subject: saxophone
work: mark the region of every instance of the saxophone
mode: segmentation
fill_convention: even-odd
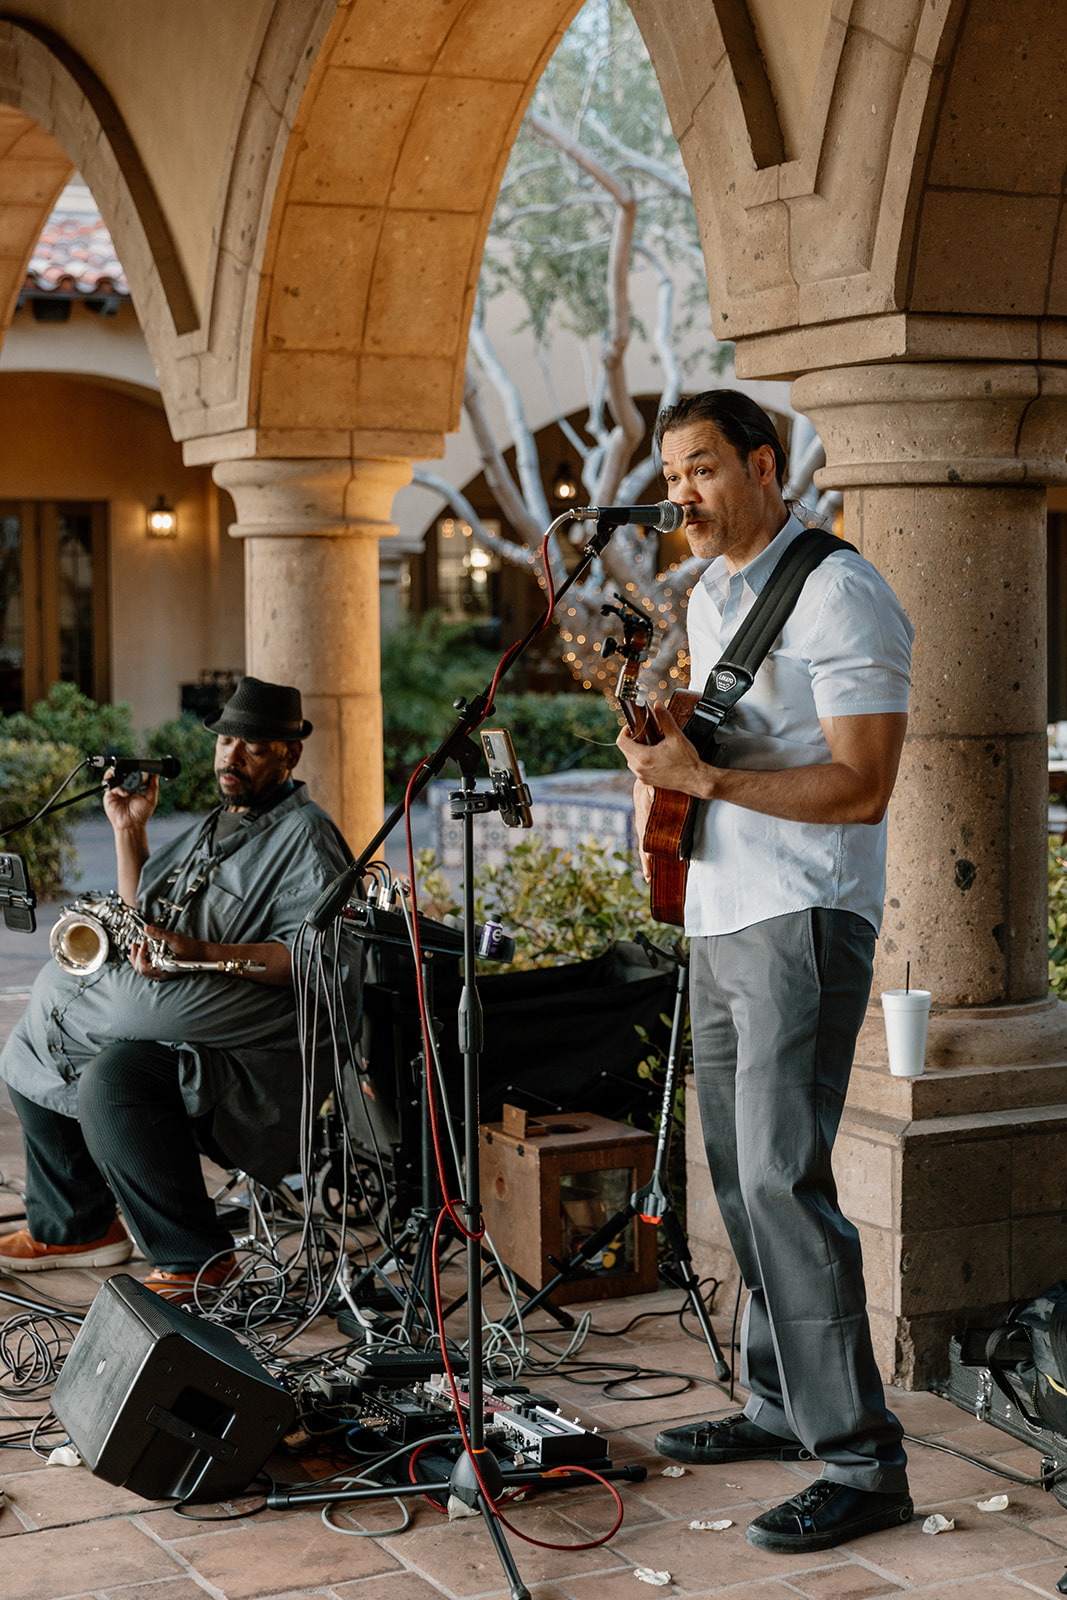
[[[155,968],[168,972],[215,971],[230,973],[264,971],[264,963],[241,959],[214,961],[180,960],[174,957],[166,943],[149,937],[145,918],[122,900],[116,890],[106,895],[88,894],[63,909],[50,934],[50,951],[53,958],[65,971],[77,975],[92,974],[107,961],[127,958],[132,944],[137,942],[146,944],[149,961]]]

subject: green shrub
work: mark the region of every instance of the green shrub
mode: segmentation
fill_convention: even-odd
[[[37,702],[29,713],[18,713],[0,720],[0,738],[33,741],[45,740],[74,747],[81,757],[106,753],[133,754],[135,748],[129,705],[124,703],[98,705],[71,683],[61,681],[52,685],[46,698]]]
[[[480,645],[475,627],[444,624],[436,613],[429,613],[383,635],[381,657],[386,789],[390,804],[402,797],[405,784],[420,760],[434,751],[456,719],[455,699],[470,699],[489,684],[501,652]],[[505,691],[500,693],[488,724],[509,728],[518,756],[529,776],[576,768],[619,768],[625,764],[614,745],[619,721],[602,693],[527,694]]]
[[[493,963],[492,971],[518,970],[596,958],[615,940],[633,940],[639,931],[661,946],[672,941],[678,930],[655,921],[650,916],[647,885],[637,876],[630,852],[613,850],[591,838],[566,850],[547,845],[537,833],[526,834],[510,849],[503,865],[483,864],[475,876],[475,909],[478,922],[499,921],[516,941],[516,959],[510,968]],[[461,911],[442,865],[431,850],[419,851],[417,872],[422,910],[437,918]]]
[[[80,758],[79,751],[69,745],[41,739],[35,742],[0,736],[0,831],[40,809],[69,773],[77,767]],[[72,875],[74,862],[73,829],[76,808],[67,808],[44,818],[0,841],[0,849],[22,856],[33,887],[40,899],[56,898]],[[77,793],[82,783],[76,778],[67,793]]]
[[[518,757],[529,777],[573,769],[622,769],[626,764],[615,744],[620,725],[617,714],[602,693],[590,692],[579,694],[499,694],[490,724],[508,728]]]
[[[173,813],[210,811],[220,802],[213,767],[216,736],[207,730],[199,718],[190,713],[184,713],[179,717],[165,722],[148,734],[145,741],[147,755],[158,758],[171,754],[181,762],[182,771],[177,778],[161,780],[157,813],[161,815]]]
[[[1062,844],[1049,840],[1049,897],[1048,912],[1049,980],[1050,989],[1063,999],[1067,999],[1067,855]]]
[[[436,612],[410,619],[383,634],[381,645],[381,676],[386,794],[390,803],[402,798],[406,782],[421,759],[433,751],[457,717],[453,702],[461,696],[470,699],[490,681],[498,655],[479,644],[470,625],[445,625]]]

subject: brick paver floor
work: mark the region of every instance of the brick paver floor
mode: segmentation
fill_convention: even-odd
[[[645,1481],[619,1486],[626,1517],[608,1543],[581,1549],[611,1528],[615,1505],[599,1484],[541,1492],[506,1510],[510,1522],[537,1545],[507,1533],[515,1565],[534,1600],[638,1600],[649,1594],[741,1600],[867,1600],[916,1593],[935,1600],[1019,1600],[1022,1594],[1052,1595],[1067,1566],[1067,1512],[1051,1494],[998,1479],[994,1464],[1031,1477],[1039,1472],[1039,1455],[937,1395],[894,1392],[890,1400],[909,1434],[979,1457],[978,1464],[916,1444],[909,1448],[917,1516],[910,1525],[810,1557],[792,1557],[754,1550],[744,1541],[745,1524],[762,1510],[795,1492],[811,1476],[803,1464],[762,1463],[690,1470],[668,1478],[652,1441],[662,1425],[738,1409],[722,1388],[698,1381],[711,1376],[707,1350],[679,1327],[680,1293],[665,1288],[652,1295],[594,1306],[594,1327],[617,1331],[639,1313],[652,1312],[619,1338],[590,1334],[579,1355],[584,1362],[630,1363],[642,1373],[605,1392],[606,1375],[588,1373],[589,1385],[553,1375],[531,1383],[605,1436],[613,1463],[644,1465]],[[423,1500],[409,1502],[411,1526],[397,1533],[398,1506],[388,1500],[334,1509],[328,1523],[317,1506],[253,1512],[263,1497],[254,1493],[230,1505],[193,1507],[187,1516],[109,1484],[81,1467],[50,1466],[29,1450],[0,1448],[0,1600],[389,1600],[506,1600],[509,1585],[482,1518],[451,1522]],[[41,1291],[84,1308],[107,1273],[58,1272],[0,1281],[0,1319],[18,1313],[3,1291],[35,1296]],[[0,1172],[16,1184],[22,1175],[21,1141],[11,1106],[0,1102]],[[279,1453],[266,1465],[281,1480],[323,1476],[332,1463]],[[12,1417],[41,1415],[47,1403],[36,1396],[25,1402],[0,1399],[0,1412]],[[305,1345],[321,1349],[339,1339],[334,1324],[322,1318]],[[17,1014],[23,997],[0,994],[0,1039]],[[934,1536],[922,1531],[923,1520],[935,1511],[954,1522],[954,1530]],[[670,1574],[667,1585],[651,1587],[638,1577],[639,1568]],[[983,1513],[977,1503],[1003,1491],[1007,1509]],[[18,1211],[17,1197],[0,1193],[0,1214]],[[547,1341],[561,1347],[561,1337],[544,1315]],[[684,1393],[674,1393],[681,1373],[696,1376]],[[120,1270],[143,1276],[146,1264],[136,1260]],[[715,1317],[720,1343],[729,1339],[727,1322]],[[692,1528],[693,1521],[726,1523],[718,1530]]]

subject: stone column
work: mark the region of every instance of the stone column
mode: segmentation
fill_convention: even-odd
[[[836,1159],[845,1208],[863,1230],[875,1331],[886,1368],[917,1387],[945,1368],[949,1332],[970,1314],[1033,1293],[1061,1273],[1062,1198],[1041,1175],[1064,1170],[1067,1136],[1067,1007],[1049,996],[1047,979],[1046,484],[1067,478],[1067,371],[1061,368],[960,362],[870,366],[811,373],[794,384],[793,404],[814,421],[828,458],[818,482],[845,491],[845,535],[885,574],[917,628],[909,731],[891,817],[887,904],[869,1019],[861,1035],[845,1124]],[[914,1081],[889,1076],[878,990],[903,986],[909,961],[912,985],[933,991],[926,1076]]]
[[[403,459],[359,460],[228,460],[213,467],[215,481],[233,497],[238,519],[229,533],[247,540],[245,561],[247,670],[250,675],[300,686],[306,715],[315,724],[299,768],[315,799],[335,818],[355,852],[382,826],[383,783],[378,540],[397,531],[390,521],[393,497],[411,478],[411,463]]]

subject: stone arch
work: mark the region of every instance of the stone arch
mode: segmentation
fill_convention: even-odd
[[[908,307],[925,313],[1023,317],[1061,317],[1067,314],[1067,230],[1064,226],[1064,193],[1067,170],[1067,95],[1058,66],[1067,51],[1067,10],[1030,0],[1012,7],[1010,35],[1004,37],[1004,11],[991,0],[972,0],[944,61],[939,93],[930,110],[931,135],[910,251],[902,263],[902,291]]]
[[[36,23],[1,20],[0,42],[7,46],[0,61],[0,101],[38,123],[83,173],[101,206],[131,283],[136,285],[142,305],[161,295],[175,333],[188,333],[198,325],[195,304],[164,213],[138,150],[108,89],[80,56],[55,34]]]
[[[406,8],[402,43],[388,2],[340,7],[303,96],[278,186],[264,264],[249,407],[250,423],[268,433],[283,428],[335,435],[339,427],[359,432],[369,454],[386,434],[414,455],[437,453],[439,435],[458,423],[466,338],[484,239],[503,168],[529,96],[578,5],[575,0],[534,0],[518,14],[492,0],[466,0],[452,8],[416,0]]]
[[[704,238],[713,316],[719,336],[745,340],[739,371],[793,373],[840,359],[840,333],[784,340],[784,332],[911,312],[940,317],[1060,315],[1067,287],[1060,222],[1065,161],[1063,90],[1046,62],[1059,58],[1050,25],[1062,36],[1067,18],[1032,0],[1013,11],[1007,60],[989,41],[1004,38],[1004,13],[992,0],[954,1],[932,7],[905,0],[874,7],[861,0],[826,8],[818,66],[788,160],[782,126],[769,127],[782,98],[784,63],[767,64],[767,89],[753,82],[733,0],[666,10],[656,0],[630,0],[658,73],[690,177]],[[886,359],[935,353],[942,331],[872,322],[843,359]],[[1007,227],[1021,244],[1012,261],[996,250],[979,262],[960,240],[1002,236]],[[774,342],[773,366],[760,350],[768,334]]]
[[[50,30],[26,19],[0,19],[0,103],[39,128],[66,157],[66,174],[76,165],[91,188],[114,240],[135,295],[139,318],[157,370],[174,436],[180,439],[195,431],[224,431],[247,421],[247,378],[258,274],[274,182],[299,95],[336,6],[324,0],[310,11],[304,0],[277,0],[253,44],[214,218],[211,260],[201,309],[186,276],[179,251],[132,134],[125,125],[108,88],[70,45]],[[61,181],[33,218],[17,218],[25,262]],[[14,193],[27,186],[28,174],[16,179]]]
[[[73,170],[70,159],[47,131],[26,114],[0,102],[0,190],[6,197],[0,234],[0,331],[9,328],[32,253],[56,198]]]

